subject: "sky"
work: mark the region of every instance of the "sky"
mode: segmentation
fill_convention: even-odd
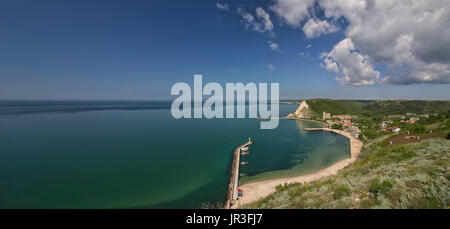
[[[280,99],[327,98],[350,99],[450,99],[450,7],[447,0],[414,1],[352,0],[227,0],[215,1],[211,0],[179,1],[171,0],[131,1],[38,1],[6,0],[0,2],[0,99],[67,100],[163,100],[175,98],[169,94],[172,85],[178,82],[193,84],[193,74],[202,74],[204,83],[211,82],[228,83],[247,82],[280,83]]]

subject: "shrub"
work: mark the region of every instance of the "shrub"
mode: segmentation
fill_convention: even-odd
[[[401,146],[396,148],[391,151],[390,156],[394,161],[399,162],[406,160],[413,157],[417,156],[415,152],[411,151],[411,150],[404,146]]]
[[[399,191],[391,190],[386,193],[386,197],[394,203],[396,203],[400,202],[401,198],[401,193]]]
[[[436,198],[432,197],[427,197],[423,198],[416,198],[411,201],[409,208],[416,209],[426,209],[441,208],[441,206]]]
[[[424,125],[416,123],[414,125],[413,123],[409,129],[413,132],[420,133],[425,131],[426,130]]]
[[[370,187],[369,188],[370,192],[371,192],[377,195],[381,194],[385,194],[387,192],[392,188],[393,184],[393,182],[386,180],[382,182],[381,183],[378,179],[374,179],[371,183]]]
[[[376,205],[376,201],[372,199],[368,198],[370,199],[365,199],[360,201],[359,203],[359,207],[363,209],[368,209]]]
[[[335,190],[334,189],[333,198],[336,200],[342,198],[344,196],[349,196],[351,194],[351,190],[346,186],[348,185],[342,184],[338,186],[337,186]]]
[[[334,124],[330,127],[333,129],[343,130],[343,125],[341,124]]]
[[[304,186],[300,183],[296,183],[298,182],[294,183],[288,183],[280,185],[277,185],[275,188],[276,192],[282,192],[286,190],[288,190],[295,187],[300,187]]]

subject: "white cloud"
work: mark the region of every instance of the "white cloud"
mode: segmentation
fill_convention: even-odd
[[[329,23],[328,21],[324,20],[318,20],[314,18],[311,18],[304,24],[303,29],[304,33],[306,34],[307,38],[311,38],[318,37],[321,35],[335,32],[339,30],[339,28],[335,25]]]
[[[300,27],[303,20],[309,16],[309,9],[314,5],[314,0],[277,0],[275,4],[269,8],[278,15],[284,21],[288,24],[295,27]]]
[[[268,64],[268,69],[270,70],[274,70],[275,68],[276,67],[272,64]]]
[[[270,41],[268,41],[270,49],[278,52],[281,52],[280,48],[279,50],[279,45],[277,43]]]
[[[278,44],[274,43],[271,43],[270,46],[271,49],[277,51],[279,51],[279,47]]]
[[[377,83],[398,84],[433,83],[450,83],[450,2],[443,0],[412,1],[408,0],[389,1],[382,0],[275,0],[274,4],[269,7],[285,23],[295,28],[302,28],[307,37],[310,38],[337,31],[336,21],[344,20],[349,23],[345,31],[347,38],[335,46],[328,56],[324,57],[322,64],[328,71],[338,73],[336,79],[343,84],[354,85],[365,85]],[[387,73],[382,79],[379,72],[374,69],[375,64],[387,67]],[[345,44],[350,45],[342,55],[348,58],[340,58],[337,54],[337,49],[343,49]],[[324,17],[317,20],[316,11],[323,11]]]
[[[354,44],[350,38],[346,38],[334,46],[330,53],[324,53],[320,56],[325,60],[320,64],[328,71],[334,72],[336,75],[335,79],[343,85],[359,86],[368,85],[372,85],[380,81],[380,73],[374,69],[370,62],[369,57],[357,52]]]
[[[313,44],[308,44],[306,47],[307,49],[313,46],[311,45]]]
[[[327,71],[336,73],[337,75],[340,71],[339,68],[337,64],[334,60],[332,60],[329,58],[325,58],[323,62],[322,61],[321,66],[325,68]]]
[[[216,5],[218,9],[223,10],[229,10],[228,4],[224,3],[225,4],[221,4],[217,2]]]
[[[272,21],[270,19],[270,15],[264,11],[261,7],[257,7],[256,10],[256,16],[261,19],[264,25],[264,31],[272,31],[273,27],[274,27]]]
[[[333,20],[343,17],[350,23],[345,33],[352,41],[362,55],[370,57],[373,63],[387,65],[388,72],[382,82],[392,84],[437,83],[450,83],[450,3],[445,0],[412,1],[402,0],[396,1],[374,0],[346,0],[320,0],[319,4],[324,10],[325,16]],[[363,74],[352,78],[359,77],[363,78]]]
[[[238,7],[237,9],[237,13],[242,16],[243,22],[245,26],[246,29],[250,28],[257,32],[264,33],[268,32],[267,33],[271,35],[273,35],[273,27],[274,27],[272,22],[270,19],[270,15],[267,13],[261,8],[260,7],[256,8],[256,15],[258,19],[262,21],[262,22],[258,21],[252,14],[245,11],[242,7]]]
[[[239,69],[233,68],[232,67],[231,71],[236,73],[239,72]]]
[[[247,30],[250,26],[251,27],[256,31],[261,31],[261,27],[262,25],[256,21],[252,14],[249,13],[244,10],[240,7],[238,7],[237,10],[238,14],[239,14],[242,16],[244,25],[246,25],[245,26]]]

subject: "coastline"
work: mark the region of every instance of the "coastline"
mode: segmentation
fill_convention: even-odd
[[[327,123],[315,120],[301,118],[291,117],[287,117],[289,116],[285,117],[284,118],[284,119],[297,120],[310,122],[314,122],[322,125],[325,127],[328,127],[329,125]]]
[[[330,126],[326,123],[319,121],[315,120],[303,119],[293,119],[296,120],[307,121],[314,122],[320,124],[325,126],[323,127],[327,127]]]
[[[336,174],[340,170],[344,168],[350,164],[356,161],[360,153],[363,146],[363,143],[349,134],[344,131],[326,128],[305,128],[305,130],[310,131],[330,131],[341,135],[349,139],[350,143],[350,149],[351,157],[336,162],[328,167],[312,173],[308,174],[284,178],[273,179],[269,180],[254,182],[245,184],[239,187],[243,191],[244,195],[239,200],[239,206],[245,205],[265,197],[274,192],[276,186],[288,183],[305,183],[313,181]]]

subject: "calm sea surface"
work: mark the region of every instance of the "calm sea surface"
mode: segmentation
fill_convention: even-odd
[[[172,119],[169,102],[84,102],[0,101],[0,208],[196,208],[206,202],[216,203],[224,201],[233,149],[251,138],[256,143],[250,148],[251,154],[242,157],[242,161],[247,161],[249,165],[241,165],[241,183],[270,178],[284,177],[316,171],[349,156],[349,142],[342,136],[327,132],[307,132],[300,129],[307,127],[318,127],[317,123],[288,120],[280,120],[279,128],[272,130],[259,130],[260,120],[250,119]],[[280,104],[280,115],[295,111],[297,105]]]

